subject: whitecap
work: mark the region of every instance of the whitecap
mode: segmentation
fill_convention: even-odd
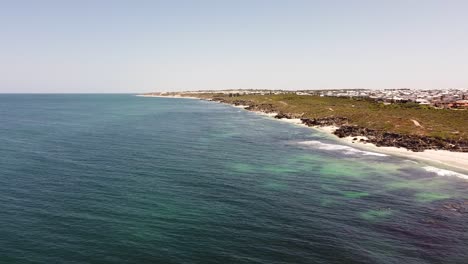
[[[299,142],[299,144],[305,145],[312,146],[315,148],[323,150],[335,151],[339,151],[344,154],[347,155],[357,155],[374,156],[378,156],[382,157],[384,156],[388,156],[388,155],[380,153],[373,152],[360,150],[349,146],[333,144],[329,144],[318,141],[312,140],[314,141],[307,141]]]
[[[456,172],[448,170],[436,168],[437,167],[427,166],[426,166],[422,168],[426,170],[426,171],[434,173],[440,176],[449,177],[457,177],[468,180],[468,175],[463,174]]]

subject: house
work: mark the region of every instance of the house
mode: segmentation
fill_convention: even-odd
[[[416,99],[416,103],[419,103],[421,105],[430,105],[430,102],[428,100],[424,99]]]
[[[452,107],[455,108],[468,108],[468,100],[458,100],[454,102]]]

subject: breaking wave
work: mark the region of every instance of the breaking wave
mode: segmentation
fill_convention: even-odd
[[[374,156],[378,156],[383,157],[388,155],[380,153],[373,152],[360,150],[349,146],[333,144],[329,144],[318,141],[312,140],[314,141],[307,141],[299,142],[299,144],[304,145],[311,146],[318,149],[324,150],[335,151],[339,151],[344,154],[349,155],[357,155]]]
[[[440,176],[449,177],[457,177],[468,180],[468,175],[448,170],[436,168],[437,167],[427,166],[422,168],[426,170],[426,171],[434,173]]]

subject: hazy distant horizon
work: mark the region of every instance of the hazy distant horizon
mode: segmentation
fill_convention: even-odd
[[[210,90],[214,91],[233,90],[279,90],[292,91],[315,90],[351,90],[355,89],[372,90],[397,89],[425,90],[447,90],[451,89],[464,90],[468,90],[468,88],[434,88],[430,89],[420,88],[414,88],[402,87],[400,88],[338,88],[316,89],[267,89],[245,88],[219,89],[201,89],[179,90],[152,90],[140,91],[118,92],[111,92],[113,91],[105,92],[75,92],[71,91],[57,92],[0,92],[0,94],[36,94],[41,95],[52,94],[50,95],[57,94],[130,94],[128,95],[156,92],[182,92],[205,91]]]
[[[41,1],[25,1],[4,2],[0,14],[0,27],[2,31],[2,45],[0,49],[0,93],[140,93],[144,92],[222,89],[281,89],[285,90],[350,89],[356,88],[373,89],[405,88],[420,89],[447,89],[451,87],[461,89],[468,87],[468,15],[468,1],[456,0],[444,1],[428,0],[402,1],[341,0],[321,1],[292,0],[288,1],[262,1],[258,0],[220,1],[209,0],[197,1],[184,0],[164,1],[81,1],[69,2],[49,0]]]
[[[430,88],[432,89],[423,88],[395,87],[397,88],[325,88],[319,89],[321,88],[313,89],[269,89],[247,88],[234,88],[224,89],[218,88],[220,89],[198,89],[176,90],[162,90],[164,89],[158,90],[133,91],[123,92],[114,92],[110,91],[106,92],[76,92],[72,91],[52,92],[29,92],[25,91],[15,92],[0,92],[0,94],[131,94],[129,95],[135,94],[139,94],[155,92],[182,92],[205,91],[210,90],[214,91],[233,90],[277,90],[294,91],[317,90],[358,90],[356,89],[370,90],[398,89],[424,90],[447,90],[451,89],[464,90],[468,90],[468,88],[459,87],[445,88]]]

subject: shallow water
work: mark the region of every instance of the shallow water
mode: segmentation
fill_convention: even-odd
[[[0,263],[468,263],[468,214],[456,211],[447,204],[462,203],[468,200],[468,181],[460,174],[441,171],[431,165],[342,147],[327,136],[314,131],[221,104],[185,99],[146,98],[126,95],[0,95]]]

